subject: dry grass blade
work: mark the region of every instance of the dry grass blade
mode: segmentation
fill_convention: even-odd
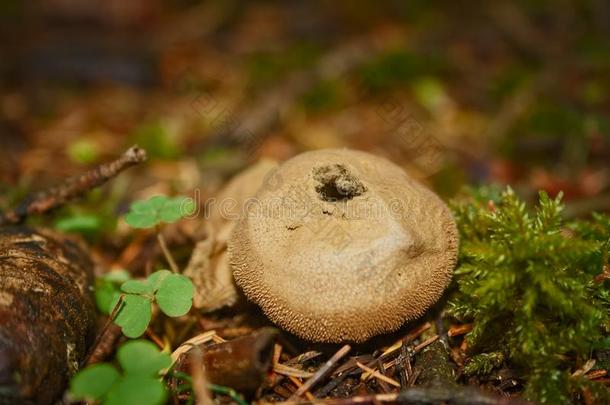
[[[586,378],[592,380],[598,379],[606,376],[607,374],[608,376],[608,371],[603,369],[598,369],[600,370],[595,370],[590,372],[585,375]]]
[[[322,353],[323,352],[315,351],[308,351],[297,356],[285,362],[285,364],[291,366],[297,364],[301,364],[305,362],[315,358],[321,355]]]
[[[396,387],[400,388],[400,383],[399,383],[395,380],[382,374],[378,371],[370,368],[366,366],[359,362],[356,362],[357,366],[363,370],[369,373],[369,375]],[[361,376],[361,380],[365,380],[366,379],[364,375],[364,374]]]
[[[571,377],[579,377],[584,375],[590,371],[593,367],[595,365],[596,361],[595,359],[589,359],[584,365],[573,373],[572,373]]]
[[[317,372],[298,389],[289,399],[291,400],[295,400],[309,390],[318,382],[328,374],[340,359],[344,357],[351,349],[351,346],[345,345],[330,358],[323,366],[319,368]]]
[[[404,344],[408,344],[419,336],[424,332],[429,329],[430,329],[431,325],[428,321],[422,325],[408,334],[402,339],[398,341],[391,346],[383,352],[380,358],[386,358],[401,348]]]
[[[302,387],[304,385],[303,384],[300,380],[295,377],[289,376],[290,381],[297,386],[297,389]],[[311,401],[315,400],[315,398],[309,391],[305,391],[305,395],[307,399]]]
[[[299,369],[285,365],[285,364],[278,363],[273,366],[273,371],[278,374],[288,376],[302,378],[308,378],[313,377],[314,373],[309,372]]]
[[[188,340],[180,345],[171,355],[172,360],[172,364],[176,362],[180,356],[186,353],[193,347],[212,341],[216,334],[216,330],[210,330],[200,334]]]
[[[414,347],[413,351],[416,353],[417,353],[434,342],[439,339],[439,335],[434,335],[418,345]]]

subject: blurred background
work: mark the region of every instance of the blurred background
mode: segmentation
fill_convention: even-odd
[[[149,150],[150,163],[119,179],[75,210],[109,216],[131,199],[154,193],[191,193],[197,186],[209,194],[235,173],[263,157],[283,160],[305,150],[345,146],[386,156],[449,199],[466,185],[511,184],[527,199],[543,188],[553,195],[564,189],[569,215],[578,216],[593,210],[610,210],[610,4],[606,0],[456,1],[350,1],[42,0],[34,2],[3,0],[0,6],[0,207],[6,209],[26,194],[116,156],[134,142]]]

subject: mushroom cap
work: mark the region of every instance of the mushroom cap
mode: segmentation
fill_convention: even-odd
[[[396,330],[406,321],[416,319],[438,300],[449,283],[457,260],[458,233],[450,211],[438,196],[408,176],[401,168],[385,159],[360,151],[330,149],[303,153],[287,161],[277,168],[244,209],[245,213],[231,235],[228,245],[229,259],[236,282],[248,298],[258,304],[269,318],[284,329],[305,339],[320,342],[364,341],[375,335]]]

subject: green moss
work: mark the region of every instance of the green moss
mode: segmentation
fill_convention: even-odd
[[[445,66],[445,62],[438,58],[427,55],[420,55],[402,50],[384,53],[364,66],[359,70],[359,76],[363,89],[374,94],[380,92],[390,90],[398,86],[406,86],[415,79],[440,73]]]
[[[338,81],[322,81],[316,85],[303,95],[302,102],[306,110],[310,112],[319,112],[335,108],[339,106],[343,100],[342,90],[342,84]]]
[[[292,71],[310,67],[317,59],[321,52],[319,47],[311,43],[304,42],[292,45],[288,48],[277,51],[265,51],[257,52],[251,55],[248,60],[247,67],[249,73],[251,86],[257,88],[276,82],[280,78]]]
[[[478,373],[491,371],[490,353],[502,353],[511,366],[521,370],[526,380],[526,396],[538,402],[555,404],[568,403],[578,384],[569,374],[589,357],[593,349],[604,342],[605,325],[608,320],[607,301],[608,290],[606,284],[593,282],[594,277],[602,272],[606,263],[610,230],[610,219],[600,215],[589,222],[565,223],[561,215],[563,207],[559,198],[551,199],[541,192],[539,204],[534,212],[529,212],[524,204],[509,187],[496,204],[475,196],[469,203],[453,205],[462,239],[459,267],[456,272],[458,291],[450,303],[450,311],[457,319],[475,323],[467,338],[473,356],[472,373]],[[609,390],[600,388],[600,392],[610,400]]]
[[[151,121],[137,127],[133,136],[134,142],[147,151],[149,157],[154,158],[167,160],[177,158],[182,152],[177,134],[173,133],[166,124],[160,121]]]
[[[530,80],[532,74],[525,66],[519,65],[511,65],[497,75],[491,83],[490,92],[491,95],[495,100],[500,101],[514,93],[516,91]]]
[[[466,376],[477,375],[485,375],[491,373],[492,370],[502,365],[504,361],[504,353],[500,352],[494,352],[490,353],[483,353],[476,355],[469,359],[468,363],[464,366],[464,373]]]

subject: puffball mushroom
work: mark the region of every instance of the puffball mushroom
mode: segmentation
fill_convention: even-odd
[[[305,339],[318,342],[362,342],[375,335],[396,330],[406,321],[418,318],[438,300],[449,283],[457,260],[458,233],[450,211],[438,196],[411,178],[399,167],[385,159],[360,151],[331,149],[304,153],[287,161],[277,168],[245,209],[245,213],[231,235],[228,245],[229,259],[236,282],[248,298],[258,304],[269,318],[284,329]]]

